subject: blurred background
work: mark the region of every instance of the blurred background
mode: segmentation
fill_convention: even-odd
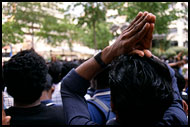
[[[152,45],[152,52],[161,58],[169,60],[181,53],[187,57],[188,53],[188,2],[2,2],[2,62],[7,61],[13,55],[22,50],[33,48],[33,49],[44,57],[46,61],[51,61],[52,57],[56,57],[58,59],[68,61],[74,60],[87,59],[106,46],[112,44],[121,32],[121,31],[127,27],[133,18],[137,15],[139,11],[147,11],[156,15],[156,21]]]

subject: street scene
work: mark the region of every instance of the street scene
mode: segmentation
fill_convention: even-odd
[[[188,107],[189,103],[188,94],[188,2],[2,2],[2,125],[130,125],[137,125],[141,126],[145,125],[158,126],[188,125]]]

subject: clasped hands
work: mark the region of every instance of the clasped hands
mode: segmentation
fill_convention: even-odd
[[[151,57],[152,55],[150,51],[148,50],[151,48],[152,44],[153,33],[156,16],[152,14],[145,11],[144,13],[140,12],[138,14],[136,17],[126,29],[122,31],[122,32],[118,38],[117,38],[116,42],[112,45],[115,51],[115,56],[119,56],[119,55],[127,53],[130,54],[138,54],[138,55],[143,57],[144,55],[148,57]]]

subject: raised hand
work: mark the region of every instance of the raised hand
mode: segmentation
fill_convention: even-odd
[[[150,49],[152,46],[152,41],[153,35],[154,25],[156,18],[153,14],[149,13],[152,15],[151,18],[150,23],[150,27],[148,32],[142,40],[138,43],[137,44],[135,48],[138,49]]]
[[[113,43],[112,48],[115,52],[114,56],[118,56],[125,53],[128,53],[134,50],[135,49],[149,49],[149,48],[151,45],[152,35],[154,27],[155,20],[155,16],[150,13],[146,12],[142,13],[143,12],[139,12],[135,19],[131,22],[131,23],[122,33],[118,38],[114,44]]]

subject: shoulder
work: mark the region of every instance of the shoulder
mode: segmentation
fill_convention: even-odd
[[[61,93],[62,95],[66,93],[69,94],[67,93],[77,94],[83,97],[84,97],[84,96],[86,93],[86,91],[90,85],[90,82],[79,75],[75,70],[76,69],[73,69],[62,79],[61,84],[61,91],[62,91]]]
[[[49,117],[47,119],[53,120],[52,123],[53,121],[56,125],[59,124],[65,124],[66,122],[65,123],[66,118],[63,110],[63,106],[61,105],[49,105],[51,106],[46,106],[46,110],[44,112],[45,116]]]
[[[172,106],[167,109],[164,115],[162,121],[158,124],[171,125],[187,125],[188,123],[187,117],[184,111],[179,103],[174,103],[176,104],[172,104]]]
[[[46,106],[43,104],[42,104],[37,107],[27,108],[20,108],[10,107],[10,108],[5,110],[6,114],[11,116],[11,124],[14,125],[62,125],[66,124],[66,118],[63,112],[63,110],[62,106],[50,105],[52,106]]]
[[[59,114],[63,113],[63,106],[61,105],[49,105],[51,106],[46,106],[47,112],[54,114]]]

